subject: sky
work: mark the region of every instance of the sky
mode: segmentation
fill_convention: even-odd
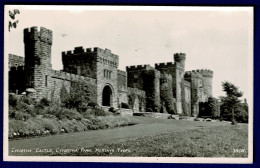
[[[15,16],[19,21],[17,28],[10,31],[5,30],[5,55],[9,53],[17,55],[24,56],[23,29],[29,27],[36,26],[40,26],[53,30],[52,67],[57,70],[62,69],[61,52],[71,50],[75,47],[82,46],[85,48],[99,47],[104,49],[108,48],[115,54],[119,55],[119,69],[125,70],[126,66],[148,64],[154,66],[154,63],[173,62],[173,54],[181,52],[186,54],[186,71],[197,69],[209,69],[214,71],[213,84],[213,96],[217,97],[226,95],[222,90],[221,82],[225,81],[229,81],[238,86],[240,90],[244,92],[244,98],[252,102],[253,98],[253,9],[248,7],[138,7],[127,7],[65,6],[6,6],[5,11],[5,29],[7,28],[7,23],[10,19],[7,14],[8,10],[19,9],[20,14]]]

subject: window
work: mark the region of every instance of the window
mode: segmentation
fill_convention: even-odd
[[[108,70],[105,69],[104,72],[104,78],[111,79],[112,73],[112,71]]]
[[[106,70],[104,70],[104,77],[106,77]]]
[[[47,88],[48,84],[48,76],[46,74],[45,79],[45,85]]]

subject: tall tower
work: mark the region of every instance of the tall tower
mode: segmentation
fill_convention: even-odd
[[[186,54],[184,53],[175,53],[174,55],[174,59],[175,63],[179,65],[181,69],[183,69],[184,72],[185,70],[185,66]]]
[[[34,97],[38,99],[39,99],[44,97],[49,98],[50,94],[50,76],[52,67],[51,62],[51,57],[52,35],[52,31],[48,29],[42,27],[41,26],[39,30],[38,27],[30,27],[32,28],[28,28],[24,29],[24,33],[25,55],[25,60],[26,82],[26,87],[29,88],[34,88],[37,92],[37,97]]]
[[[212,97],[212,85],[213,71],[206,69],[207,70],[202,69],[204,70],[200,70],[201,75],[202,73],[203,79],[203,87],[205,92],[207,93],[208,97]]]
[[[176,101],[177,113],[183,113],[182,108],[182,96],[181,96],[183,91],[182,90],[181,84],[182,80],[184,77],[185,70],[185,66],[186,54],[184,53],[176,53],[174,54],[174,58],[176,69],[175,75],[176,79],[175,82],[176,80]]]

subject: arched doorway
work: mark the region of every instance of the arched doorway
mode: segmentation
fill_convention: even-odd
[[[104,87],[102,94],[102,105],[105,106],[111,106],[113,101],[112,100],[113,96],[112,98],[112,91],[110,87],[110,85],[109,87],[108,85]]]

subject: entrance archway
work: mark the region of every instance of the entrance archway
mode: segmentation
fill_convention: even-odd
[[[112,95],[112,91],[110,87],[110,85],[109,87],[108,85],[104,87],[102,94],[102,105],[105,106],[111,106],[113,101],[112,98],[113,98]]]

